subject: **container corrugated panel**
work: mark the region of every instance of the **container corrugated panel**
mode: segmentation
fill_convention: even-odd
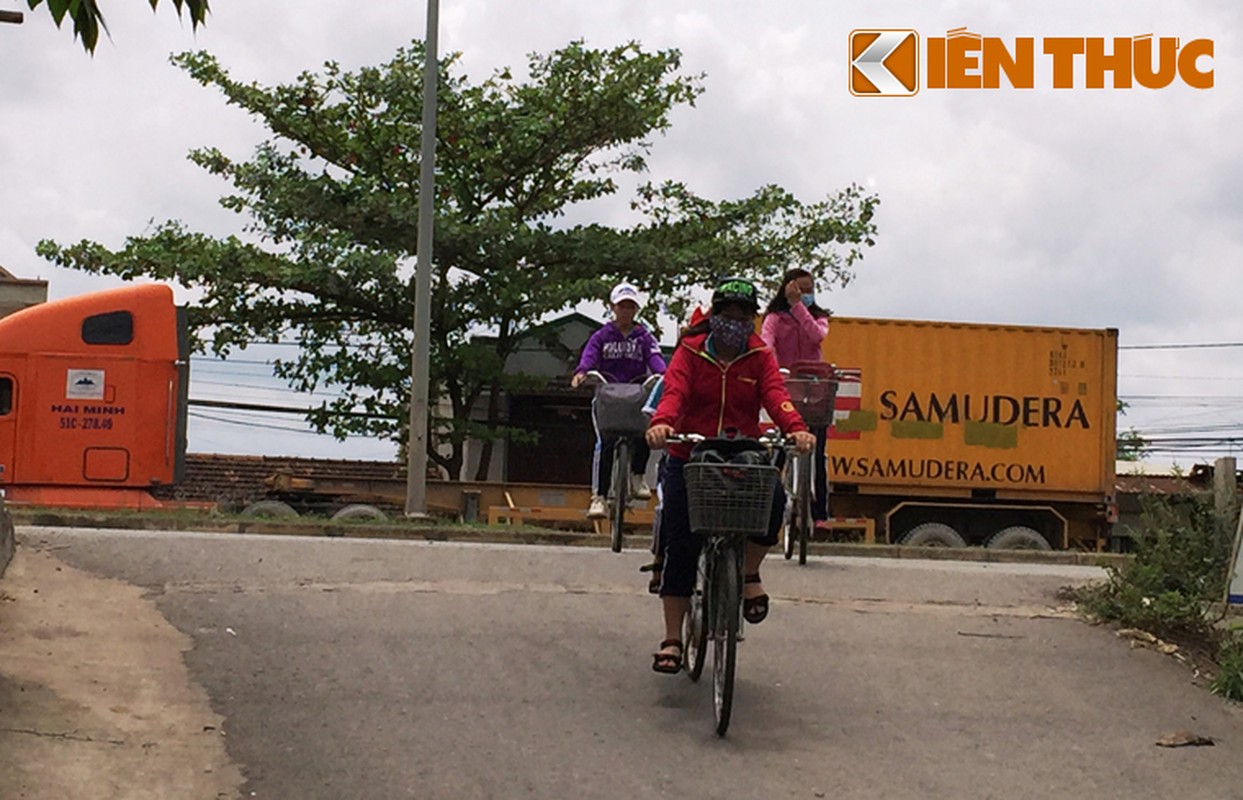
[[[833,317],[824,345],[824,357],[852,377],[857,373],[857,389],[843,382],[829,448],[830,475],[834,481],[866,487],[975,489],[1107,496],[1113,489],[1116,417],[1116,329],[1074,329]]]

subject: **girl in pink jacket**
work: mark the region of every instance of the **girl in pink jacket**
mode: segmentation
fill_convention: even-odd
[[[767,307],[761,330],[761,338],[775,354],[779,367],[792,370],[798,362],[823,362],[822,345],[828,330],[830,313],[815,303],[813,276],[807,270],[793,268],[784,275],[780,288]],[[812,517],[819,523],[827,518],[828,495],[825,456],[827,441],[827,428],[818,428],[811,431],[817,436],[813,460],[813,490]]]
[[[804,269],[792,269],[784,275],[780,289],[767,307],[760,336],[774,352],[780,367],[788,369],[800,361],[823,361],[821,346],[829,325],[829,312],[815,304],[813,277]]]

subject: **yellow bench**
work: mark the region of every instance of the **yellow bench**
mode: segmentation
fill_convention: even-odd
[[[605,519],[587,520],[585,509],[560,506],[531,507],[490,506],[488,510],[488,525],[520,525],[527,521],[538,522],[591,522],[596,534],[607,534],[611,532],[610,522]],[[654,520],[654,511],[647,508],[630,508],[626,514],[627,523],[650,528]]]
[[[488,525],[495,525],[501,524],[520,525],[526,520],[578,522],[587,522],[585,509],[555,506],[545,507],[524,507],[490,506],[488,510]]]

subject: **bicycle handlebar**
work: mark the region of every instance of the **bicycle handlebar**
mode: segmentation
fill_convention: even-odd
[[[584,379],[583,384],[589,386],[601,385],[612,383],[600,371],[592,369],[584,373]],[[650,391],[655,384],[662,376],[659,374],[654,373],[647,376],[641,385],[645,391]]]
[[[792,436],[786,436],[779,433],[767,432],[754,440],[769,448],[780,446],[790,449],[796,448],[795,442]],[[676,432],[666,435],[666,444],[673,443],[699,444],[711,438],[697,433],[681,433]]]

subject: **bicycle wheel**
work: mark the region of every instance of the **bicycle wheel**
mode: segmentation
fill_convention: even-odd
[[[724,736],[730,721],[735,680],[737,643],[740,630],[741,582],[741,541],[719,548],[715,553],[713,571],[713,585],[712,622],[714,633],[713,680],[714,713],[717,736]]]
[[[785,514],[783,530],[785,559],[790,560],[793,555],[797,538],[795,526],[797,511],[796,494],[794,490],[796,486],[798,467],[798,457],[789,459],[782,474],[782,482],[786,497]]]
[[[630,475],[630,441],[623,437],[617,441],[614,451],[611,482],[611,550],[616,553],[621,552],[623,543],[623,529]]]
[[[801,566],[806,564],[808,542],[813,524],[812,511],[812,476],[813,466],[810,454],[804,454],[797,457],[799,467],[797,473],[796,500],[797,518],[798,562]]]
[[[701,552],[698,563],[696,583],[691,598],[690,609],[684,623],[685,660],[687,674],[691,681],[698,681],[702,673],[705,662],[710,619],[707,607],[711,582],[710,570],[711,562],[706,546]]]

